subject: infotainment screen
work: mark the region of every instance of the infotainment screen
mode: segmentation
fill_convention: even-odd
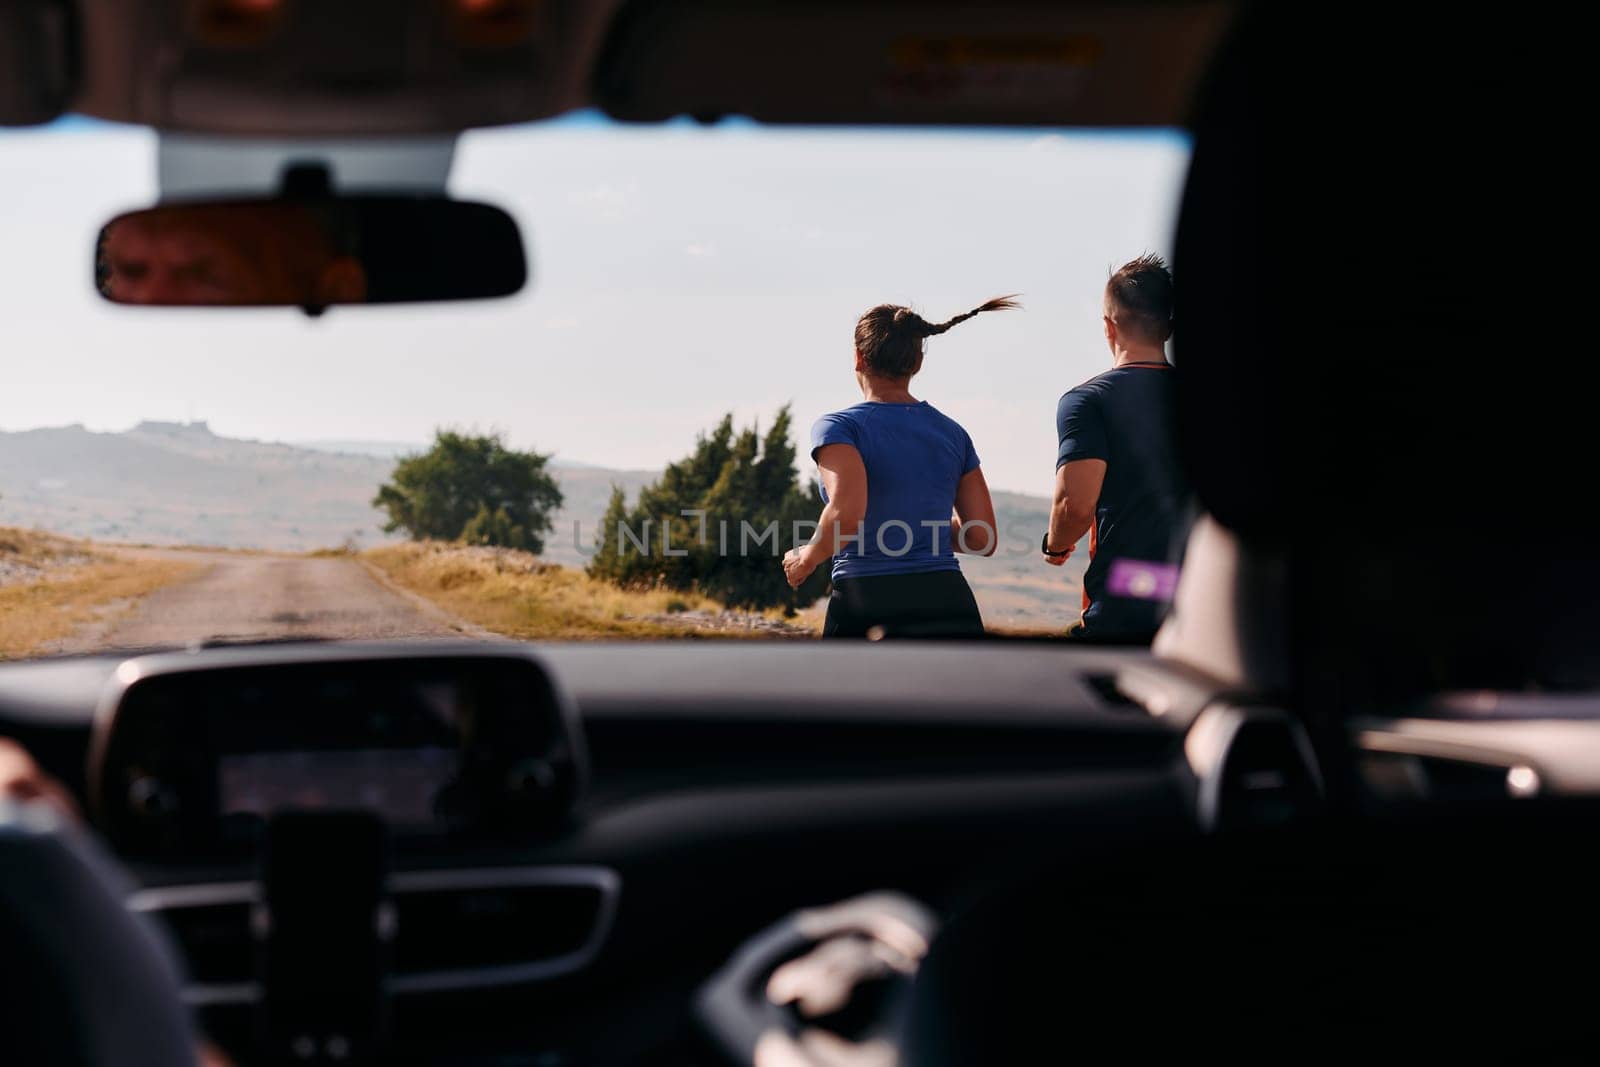
[[[409,749],[312,750],[226,755],[219,759],[219,814],[223,819],[240,815],[267,817],[279,811],[365,810],[375,812],[397,829],[424,829],[439,820],[441,794],[454,779],[459,763],[459,752],[438,746]]]
[[[359,658],[341,650],[225,650],[199,658],[175,655],[146,657],[124,664],[102,710],[91,771],[91,803],[97,822],[120,850],[137,855],[215,855],[258,847],[267,824],[279,813],[368,811],[381,817],[400,841],[427,848],[442,835],[525,835],[552,824],[570,810],[581,784],[581,739],[571,713],[539,662],[523,654],[492,651],[432,656],[399,651]]]

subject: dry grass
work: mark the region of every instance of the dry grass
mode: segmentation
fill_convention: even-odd
[[[776,630],[781,624],[764,616],[742,616],[749,626],[716,626],[723,606],[707,598],[670,590],[628,591],[592,578],[577,570],[542,562],[528,553],[436,543],[407,543],[370,548],[360,556],[399,585],[430,600],[456,616],[492,632],[519,638],[562,639],[635,638],[762,638],[804,636],[806,631],[797,626]]]
[[[70,539],[41,531],[9,527],[0,527],[0,560],[13,565],[28,566],[47,564],[73,552],[80,547],[78,543]]]
[[[26,656],[75,632],[80,626],[131,606],[137,599],[193,571],[194,565],[177,561],[133,557],[86,543],[36,531],[0,527],[0,660]]]
[[[312,550],[304,554],[312,558],[347,558],[359,555],[360,549],[350,544],[333,547],[325,547]]]

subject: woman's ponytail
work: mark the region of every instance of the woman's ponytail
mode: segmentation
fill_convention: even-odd
[[[1020,309],[1016,294],[993,298],[972,310],[938,324],[929,323],[910,308],[896,305],[878,305],[860,317],[855,330],[855,347],[874,374],[893,379],[908,377],[915,372],[923,352],[923,341],[928,337],[942,334],[954,326],[986,311]]]
[[[992,298],[976,308],[936,325],[925,323],[926,329],[924,336],[932,336],[941,334],[958,324],[985,312],[1000,310],[1020,309],[1021,305],[1016,298],[1021,294],[1013,294],[1006,296]]]

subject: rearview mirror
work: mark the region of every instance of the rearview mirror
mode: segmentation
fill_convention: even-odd
[[[507,213],[493,206],[426,195],[329,196],[173,203],[117,216],[101,230],[95,251],[95,285],[104,298],[118,304],[176,306],[300,306],[313,315],[330,306],[492,298],[515,294],[526,283],[527,267],[518,227]]]

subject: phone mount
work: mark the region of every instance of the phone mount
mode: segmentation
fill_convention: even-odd
[[[353,1065],[375,1060],[387,1042],[389,1018],[388,986],[395,915],[386,888],[389,866],[389,830],[381,818],[364,812],[293,812],[278,815],[269,820],[261,866],[262,895],[251,917],[261,995],[256,1011],[257,1046],[270,1062]]]

